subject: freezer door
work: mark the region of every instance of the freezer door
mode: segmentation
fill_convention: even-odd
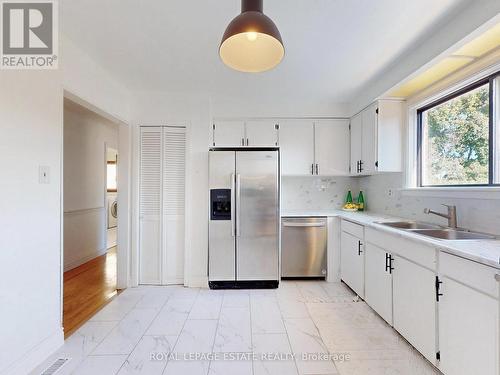
[[[238,281],[249,280],[278,280],[279,266],[279,243],[278,239],[279,225],[279,182],[278,151],[236,151],[236,158],[236,277]]]
[[[235,151],[211,151],[209,154],[209,178],[210,200],[209,229],[209,281],[235,281],[235,217],[234,208],[235,160]],[[230,189],[231,204],[230,205],[230,217],[221,219],[212,212],[214,208],[220,202],[211,202],[217,200],[216,190],[228,192],[223,189]]]

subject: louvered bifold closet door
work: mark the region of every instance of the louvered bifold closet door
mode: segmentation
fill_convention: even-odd
[[[163,128],[163,154],[162,163],[163,172],[162,179],[163,183],[162,192],[163,199],[162,206],[162,213],[163,217],[162,224],[162,238],[164,255],[163,262],[163,267],[162,284],[182,284],[184,280],[185,220],[185,181],[186,149],[186,132],[184,127],[167,127]]]
[[[142,284],[161,284],[162,274],[162,248],[161,243],[162,233],[161,213],[162,191],[162,127],[141,127],[140,134],[140,184],[139,188],[140,192],[139,249],[139,282]]]

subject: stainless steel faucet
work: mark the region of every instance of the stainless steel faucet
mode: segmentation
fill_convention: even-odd
[[[456,207],[455,205],[451,205],[441,204],[446,207],[447,207],[448,213],[446,214],[434,211],[428,208],[425,208],[424,211],[425,214],[432,214],[448,219],[448,227],[453,228],[457,228],[457,222]]]

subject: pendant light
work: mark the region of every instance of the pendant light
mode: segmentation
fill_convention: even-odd
[[[219,53],[222,60],[226,65],[238,71],[255,73],[270,70],[280,63],[284,56],[284,48],[280,33],[276,25],[270,18],[263,14],[263,0],[241,0],[241,14],[232,20],[225,31],[219,49]]]

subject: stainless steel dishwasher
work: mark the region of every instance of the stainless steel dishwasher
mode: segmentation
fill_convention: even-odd
[[[282,277],[304,278],[311,277],[326,277],[327,245],[327,219],[319,217],[282,217],[281,232],[282,240],[281,251]]]

